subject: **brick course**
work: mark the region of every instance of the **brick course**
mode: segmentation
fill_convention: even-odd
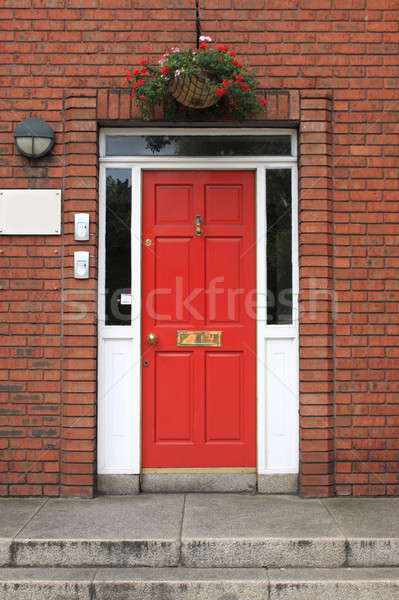
[[[301,493],[306,496],[349,495],[396,495],[399,491],[399,385],[398,364],[399,234],[398,155],[399,7],[395,0],[209,0],[199,0],[203,32],[221,43],[233,44],[238,53],[256,67],[270,104],[261,118],[266,122],[299,123],[300,179],[299,183],[301,351]],[[140,118],[130,103],[124,80],[128,68],[148,54],[162,54],[169,45],[192,46],[195,40],[195,0],[78,0],[4,0],[0,12],[2,47],[0,51],[0,175],[2,188],[61,188],[63,192],[63,236],[2,237],[0,258],[1,310],[0,336],[0,495],[92,496],[95,486],[97,179],[97,130],[99,123],[120,124]],[[11,135],[17,123],[31,115],[46,119],[56,132],[57,142],[51,155],[35,162],[18,155]],[[73,213],[80,210],[91,214],[91,280],[83,281],[72,278]],[[82,301],[89,307],[87,313],[76,321]]]

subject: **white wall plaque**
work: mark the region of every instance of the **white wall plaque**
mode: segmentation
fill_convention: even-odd
[[[61,190],[57,189],[6,189],[0,190],[0,235],[59,235],[61,232]]]

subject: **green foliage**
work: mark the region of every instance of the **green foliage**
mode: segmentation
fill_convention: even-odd
[[[147,59],[142,59],[140,67],[133,69],[132,74],[126,77],[132,89],[132,97],[139,108],[143,118],[150,119],[154,114],[156,108],[162,105],[166,118],[173,119],[178,115],[179,119],[202,118],[210,118],[224,113],[234,119],[243,120],[251,116],[260,110],[262,104],[267,103],[263,98],[259,100],[256,96],[257,82],[253,70],[239,62],[234,52],[224,45],[219,45],[215,48],[210,48],[206,42],[201,42],[199,50],[186,50],[182,51],[178,48],[171,48],[162,58],[157,65],[147,64]],[[172,95],[169,87],[170,81],[181,74],[198,76],[209,80],[210,94],[215,94],[219,99],[217,103],[211,107],[204,109],[190,109],[177,102]]]

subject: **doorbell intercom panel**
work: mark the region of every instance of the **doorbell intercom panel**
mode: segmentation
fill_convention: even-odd
[[[78,251],[74,253],[74,277],[77,279],[89,279],[89,252],[85,251]]]
[[[74,238],[77,241],[89,241],[89,214],[83,213],[77,213],[75,215]]]

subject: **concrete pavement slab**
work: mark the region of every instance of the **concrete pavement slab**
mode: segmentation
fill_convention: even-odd
[[[203,494],[187,496],[182,534],[182,558],[184,566],[197,567],[209,567],[314,566],[333,567],[345,565],[345,541],[337,524],[319,500],[304,500],[294,496],[280,496],[218,495]]]
[[[324,506],[328,509],[345,535],[349,537],[356,537],[399,538],[399,498],[328,498],[321,501]]]
[[[54,569],[5,568],[0,570],[0,596],[2,600],[48,600],[54,598],[58,600],[90,600],[91,596],[90,591],[90,586],[95,574],[95,569]]]
[[[161,600],[266,600],[268,596],[268,577],[265,569],[199,569],[171,568],[155,569],[137,568],[135,569],[100,569],[95,578],[95,586],[96,600]]]
[[[347,538],[347,566],[369,567],[374,566],[399,566],[399,498],[332,498],[321,501],[328,509]]]
[[[381,598],[385,600],[397,600],[399,596],[399,569],[390,568],[364,569],[360,568],[356,569],[340,568],[338,569],[272,569],[268,571],[270,591],[269,600],[376,600]]]
[[[9,564],[11,556],[11,540],[46,502],[46,499],[24,499],[4,498],[0,500],[0,566],[4,566]]]
[[[130,566],[172,566],[178,563],[180,541],[179,541],[184,499],[182,495],[143,495],[138,496],[102,497],[91,500],[50,500],[38,515],[23,529],[14,542],[14,566],[20,566]]]
[[[32,518],[39,508],[43,506],[48,501],[45,499],[31,499],[9,498],[0,499],[0,538],[5,538],[14,537],[21,529]]]

